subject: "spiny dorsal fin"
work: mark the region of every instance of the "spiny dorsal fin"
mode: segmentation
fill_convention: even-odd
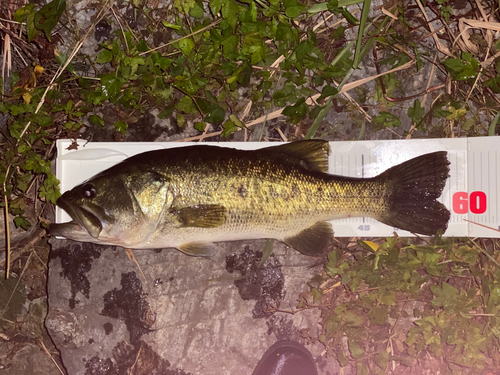
[[[319,140],[302,140],[278,146],[265,148],[269,151],[283,153],[299,159],[305,162],[305,167],[311,170],[327,173],[328,171],[328,158],[330,151],[329,143],[327,141]]]
[[[180,227],[214,228],[223,225],[226,219],[226,208],[220,205],[211,204],[209,205],[199,205],[182,208],[170,211],[177,221]]]
[[[283,242],[299,251],[303,254],[311,256],[320,256],[324,254],[327,248],[329,243],[333,237],[334,232],[330,223],[323,221],[319,221],[311,227],[305,229],[295,236],[291,237],[285,238]]]

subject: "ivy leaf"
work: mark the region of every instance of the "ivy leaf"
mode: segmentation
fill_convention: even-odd
[[[388,112],[382,111],[379,115],[372,118],[373,130],[376,131],[384,128],[385,127],[398,127],[401,125],[401,121],[394,115]]]
[[[419,99],[415,99],[413,107],[408,108],[408,115],[413,121],[413,122],[417,123],[421,121],[425,114],[425,110],[421,105]]]
[[[126,133],[126,131],[128,127],[128,125],[125,121],[121,120],[114,123],[114,124],[116,131],[118,131],[122,133],[124,136]]]
[[[120,92],[125,81],[124,77],[117,76],[112,73],[102,77],[101,80],[102,89],[104,93],[108,99],[115,98]]]
[[[25,230],[28,230],[31,225],[31,224],[27,219],[26,217],[22,216],[18,216],[14,218],[14,223],[16,227],[17,228],[21,227],[22,228]]]
[[[477,76],[479,65],[479,61],[473,57],[471,53],[463,52],[461,59],[455,58],[448,59],[443,62],[447,69],[455,80],[460,81],[468,80]]]
[[[45,179],[43,184],[39,190],[39,197],[42,198],[44,197],[47,201],[53,203],[51,204],[56,204],[57,199],[60,197],[59,185],[60,183],[56,176],[49,173]]]

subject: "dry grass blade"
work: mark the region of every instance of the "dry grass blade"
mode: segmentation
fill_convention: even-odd
[[[129,259],[130,260],[136,264],[139,270],[145,281],[146,283],[147,281],[147,279],[144,274],[141,267],[135,257],[133,250],[131,249],[126,248],[126,253]]]
[[[41,345],[45,352],[49,357],[58,369],[61,374],[65,375],[65,373],[58,364],[50,352],[45,345],[41,339],[39,341]]]

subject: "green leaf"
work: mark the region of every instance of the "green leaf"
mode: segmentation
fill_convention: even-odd
[[[295,18],[305,12],[306,8],[307,7],[303,4],[299,4],[297,0],[283,0],[283,4],[286,10],[285,9],[285,13],[288,17],[292,18]]]
[[[337,11],[339,7],[338,0],[330,0],[327,4],[327,9],[331,12],[335,12]]]
[[[104,93],[108,99],[115,98],[120,92],[125,82],[125,78],[118,76],[112,73],[101,77],[101,81],[102,89]]]
[[[311,290],[313,298],[313,302],[314,304],[321,300],[322,295],[322,291],[316,288],[312,288]]]
[[[203,18],[204,14],[204,11],[203,6],[201,2],[195,2],[192,8],[190,9],[189,13],[192,17],[200,19]]]
[[[175,30],[181,30],[181,26],[175,24],[169,23],[166,21],[162,21],[162,23],[165,27],[174,29]]]
[[[232,122],[238,127],[244,129],[246,129],[247,128],[245,124],[236,116],[233,114],[232,113],[229,117]]]
[[[161,57],[157,58],[159,59],[155,62],[155,66],[158,66],[161,70],[165,70],[169,68],[172,63],[172,60],[169,58],[161,56]]]
[[[202,132],[205,130],[206,124],[205,122],[197,122],[194,124],[194,128],[199,131]]]
[[[109,50],[105,49],[106,50],[101,51],[101,53],[97,56],[96,63],[103,64],[103,63],[107,63],[111,61],[113,57],[113,53]]]
[[[89,120],[92,124],[97,125],[101,127],[104,127],[105,123],[103,118],[101,116],[93,114],[94,115],[90,115]]]
[[[320,101],[330,96],[337,95],[338,93],[338,89],[334,87],[330,86],[325,86],[322,91],[321,96],[316,100]]]
[[[282,114],[291,118],[292,122],[297,123],[304,118],[307,114],[309,108],[307,104],[305,102],[305,98],[300,98],[294,105],[285,107],[283,110]]]
[[[355,341],[349,338],[348,343],[349,350],[353,358],[355,359],[359,358],[363,356],[365,352],[363,348]]]
[[[232,134],[238,130],[238,128],[233,122],[228,120],[222,126],[224,130],[222,131],[221,135],[222,137],[226,137]]]
[[[192,99],[188,96],[183,96],[176,105],[175,108],[187,114],[193,114],[197,112],[197,110],[194,104]]]
[[[329,112],[333,104],[331,97],[327,99],[326,103],[319,111],[313,123],[310,128],[306,134],[305,139],[312,139],[315,135],[317,130],[325,117]]]
[[[223,50],[224,57],[228,59],[231,59],[235,57],[237,53],[238,38],[234,35],[230,34],[221,41],[221,43]]]
[[[408,108],[408,116],[416,123],[420,122],[424,116],[425,114],[425,110],[421,105],[419,99],[415,99],[413,107]]]
[[[460,81],[469,80],[467,79],[475,78],[477,75],[479,67],[479,61],[473,57],[470,53],[466,52],[462,52],[462,59],[455,58],[451,58],[444,61],[443,63],[446,67],[448,71],[455,80]]]
[[[296,57],[298,61],[303,61],[304,57],[310,54],[313,48],[313,43],[309,40],[304,40],[299,44],[295,50]]]
[[[191,52],[195,45],[193,41],[189,38],[183,38],[185,39],[181,39],[178,43],[179,48],[183,53],[186,56],[188,56],[190,52]]]
[[[54,0],[49,3],[43,6],[36,14],[34,20],[34,24],[35,28],[39,30],[44,32],[46,36],[49,41],[51,40],[51,33],[54,28],[59,21],[60,18],[66,7],[66,0]]]
[[[18,9],[13,16],[14,21],[19,22],[23,22],[29,14],[37,12],[34,9],[35,5],[34,3],[30,3]]]
[[[242,10],[237,3],[233,0],[224,0],[223,3],[221,12],[224,19],[226,19],[229,25],[233,28],[235,27],[237,22],[238,22],[238,16],[241,12]]]
[[[374,116],[372,119],[372,123],[374,126],[374,131],[382,129],[384,127],[398,127],[401,125],[401,121],[394,115],[388,112],[382,111],[378,116]]]
[[[204,99],[198,99],[197,101],[198,105],[204,114],[206,114],[205,121],[209,123],[219,123],[223,121],[225,117],[225,112],[223,108],[216,104],[208,101]],[[232,124],[235,126],[237,125]]]
[[[225,1],[226,0],[210,0],[210,8],[212,12],[215,16],[217,16],[221,9]]]
[[[14,223],[16,227],[17,228],[21,227],[22,228],[25,230],[28,230],[31,225],[31,224],[26,217],[22,216],[18,216],[14,218]]]
[[[126,131],[128,127],[128,125],[125,121],[121,120],[114,123],[114,124],[116,131],[118,131],[122,133],[124,136],[126,133]]]
[[[60,197],[59,185],[60,183],[58,179],[54,175],[50,174],[50,162],[47,166],[48,170],[48,174],[44,180],[43,186],[40,187],[39,192],[39,197],[42,198],[44,197],[47,201],[53,203],[51,204],[56,204],[57,199]]]

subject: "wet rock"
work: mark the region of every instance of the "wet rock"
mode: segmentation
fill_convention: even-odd
[[[266,317],[272,315],[274,309],[279,308],[281,300],[285,297],[284,284],[284,278],[281,269],[281,265],[273,253],[262,266],[260,265],[263,253],[260,251],[251,251],[247,245],[242,255],[232,254],[226,258],[226,268],[229,273],[239,271],[243,277],[234,281],[234,284],[238,290],[240,295],[243,300],[258,300],[252,312],[254,318]]]
[[[253,258],[253,265],[245,271],[263,293],[281,301],[281,309],[294,309],[298,294],[309,288],[306,284],[312,275],[318,272],[318,268],[309,268],[317,260],[302,255],[280,243],[276,243],[274,253],[260,275],[265,282],[257,283],[256,269],[260,261],[259,251],[264,248],[264,241],[251,241],[245,251],[246,242],[218,243],[219,253],[211,260],[187,256],[173,249],[157,250],[133,250],[141,269],[126,256],[125,249],[55,240],[52,243],[54,253],[49,264],[49,311],[46,321],[48,331],[60,352],[69,374],[128,374],[133,365],[134,374],[196,374],[210,375],[250,374],[263,353],[279,338],[288,337],[308,344],[299,333],[304,329],[317,330],[320,311],[310,310],[297,314],[275,313],[269,317],[254,319],[255,300],[244,300],[234,282],[236,273],[230,274],[226,269],[226,257],[232,253],[243,259]],[[321,344],[308,345],[316,358],[320,356],[323,348]],[[64,252],[79,260],[68,268]],[[68,274],[68,269],[73,269],[78,276]],[[276,316],[281,318],[269,323]]]

